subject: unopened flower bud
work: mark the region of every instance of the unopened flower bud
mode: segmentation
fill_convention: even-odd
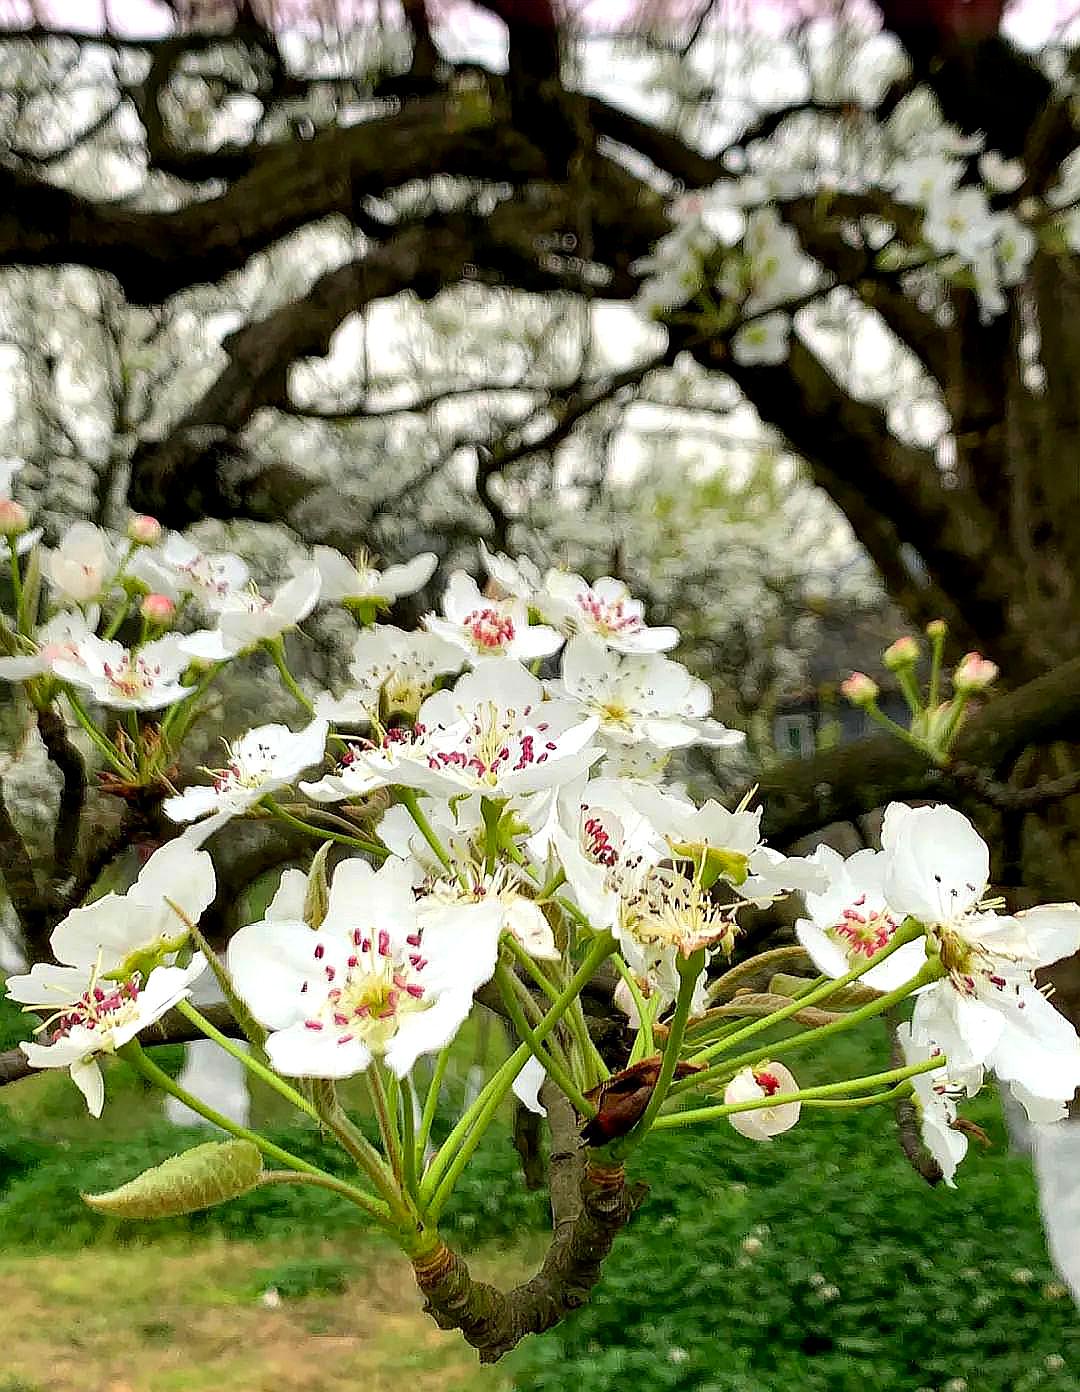
[[[169,623],[175,615],[176,607],[172,600],[163,594],[152,593],[145,596],[140,607],[140,612],[143,618],[149,622],[158,625],[163,625]]]
[[[840,689],[843,696],[855,706],[869,706],[875,702],[879,693],[879,687],[869,676],[861,672],[854,672],[846,680],[841,683]]]
[[[28,529],[29,523],[28,515],[24,507],[12,499],[0,500],[0,535],[7,537],[14,537],[23,533]]]
[[[152,546],[158,543],[162,537],[163,531],[161,523],[154,517],[144,514],[135,514],[130,518],[127,529],[127,535],[130,540],[140,545]]]
[[[886,668],[893,671],[913,665],[918,659],[919,653],[918,644],[912,636],[905,636],[898,639],[885,650],[882,660]]]
[[[960,661],[953,673],[953,686],[959,692],[977,692],[986,689],[996,678],[999,670],[996,664],[975,652],[969,652]]]
[[[944,619],[935,619],[928,623],[925,630],[927,637],[934,641],[943,640],[947,635],[948,627]]]
[[[731,1105],[750,1102],[762,1102],[771,1097],[798,1091],[798,1085],[792,1074],[784,1065],[774,1062],[763,1062],[755,1067],[742,1069],[728,1082],[724,1095],[724,1104]],[[798,1101],[782,1103],[776,1106],[766,1105],[731,1113],[728,1117],[730,1124],[741,1134],[753,1140],[764,1141],[793,1127],[799,1119],[801,1105]]]

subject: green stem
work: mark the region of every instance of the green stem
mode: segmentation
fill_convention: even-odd
[[[150,1082],[226,1132],[256,1145],[262,1153],[278,1161],[291,1170],[323,1180],[329,1180],[339,1193],[347,1191],[353,1202],[384,1221],[389,1215],[389,1209],[367,1194],[344,1184],[322,1170],[211,1108],[174,1081],[148,1057],[136,1039],[118,1049],[116,1053]]]
[[[649,1005],[641,991],[633,974],[619,954],[614,954],[613,961],[616,969],[631,995],[639,1020],[639,1025],[632,1050],[628,1062],[628,1067],[643,1058],[651,1057],[655,1051],[655,1046],[652,1025],[653,1008]]]
[[[522,1044],[495,1073],[457,1123],[433,1160],[421,1184],[421,1197],[431,1197],[430,1212],[437,1218],[503,1098],[532,1052],[527,1044]],[[597,935],[583,961],[534,1033],[537,1041],[542,1043],[557,1025],[571,1002],[591,979],[598,967],[614,951],[614,940],[608,932]]]
[[[319,1113],[322,1123],[334,1136],[343,1150],[350,1156],[383,1196],[390,1212],[399,1222],[407,1224],[412,1221],[413,1215],[404,1201],[394,1177],[378,1151],[349,1119],[337,1101]]]
[[[16,627],[19,634],[25,634],[26,629],[25,598],[20,566],[20,561],[17,544],[17,539],[13,536],[8,536],[7,543],[10,556],[10,566],[13,597],[15,605]]]
[[[318,1111],[310,1101],[304,1097],[271,1069],[257,1060],[245,1049],[218,1029],[208,1020],[187,1000],[182,1000],[174,1008],[210,1039],[239,1061],[252,1074],[277,1092],[294,1106],[317,1122],[322,1120]]]
[[[401,1145],[396,1126],[387,1102],[387,1098],[378,1062],[373,1060],[365,1073],[365,1080],[378,1124],[384,1148],[392,1173],[399,1184],[403,1182],[404,1172]]]
[[[678,957],[677,964],[680,980],[679,990],[663,1054],[658,1078],[643,1115],[628,1135],[615,1143],[610,1149],[612,1156],[621,1159],[648,1133],[666,1099],[673,1080],[681,1051],[684,1034],[689,1017],[696,983],[704,965],[704,950],[698,950],[686,958]]]
[[[528,1022],[516,995],[510,972],[504,962],[500,961],[496,969],[496,980],[507,1012],[520,1037],[529,1047],[533,1055],[582,1116],[593,1117],[598,1109],[585,1098],[580,1089],[562,1066],[549,1051],[545,1050]]]
[[[389,1215],[389,1211],[380,1201],[365,1195],[353,1186],[329,1174],[313,1174],[289,1170],[284,1171],[264,1170],[259,1179],[260,1186],[287,1184],[309,1185],[322,1188],[347,1199],[384,1223]]]
[[[407,1075],[399,1089],[401,1112],[401,1128],[404,1177],[404,1183],[407,1191],[415,1200],[418,1196],[418,1173],[416,1139],[416,1114],[417,1104],[415,1090],[411,1075]]]
[[[940,688],[945,639],[946,635],[942,632],[930,637],[931,651],[931,666],[929,678],[928,697],[928,711],[932,713],[936,710],[940,699]]]
[[[285,686],[293,697],[312,717],[315,713],[315,705],[302,689],[288,667],[285,655],[283,638],[279,637],[265,640],[263,645],[270,654]]]
[[[200,700],[208,688],[227,664],[223,661],[214,664],[205,672],[184,700],[169,708],[160,727],[163,737],[171,736],[173,722],[179,722],[179,730],[172,738],[173,747],[180,744],[198,712]]]
[[[442,1085],[449,1062],[452,1045],[447,1044],[437,1055],[431,1079],[427,1092],[419,1129],[416,1139],[417,1165],[422,1166],[425,1152],[430,1136],[436,1113]]]
[[[419,805],[419,800],[414,789],[398,787],[397,798],[407,809],[415,824],[443,868],[449,875],[454,873],[453,865],[447,852]]]
[[[118,605],[102,635],[103,640],[112,640],[127,616],[130,606],[130,598],[126,595]]]
[[[872,719],[894,736],[917,749],[925,756],[929,753],[925,742],[886,715],[876,704],[867,704],[865,708]]]
[[[502,801],[491,799],[484,797],[481,801],[481,808],[485,831],[485,873],[489,876],[493,874],[497,860],[499,845],[499,826],[504,805]]]
[[[920,986],[940,978],[944,971],[937,959],[933,959],[909,982],[863,1007],[825,1024],[769,1045],[768,1057],[780,1057],[813,1045],[834,1034],[850,1028],[878,1015],[907,998]],[[707,1082],[714,1082],[733,1075],[739,1068],[759,1062],[763,1056],[760,1048],[745,1053],[676,1084],[674,1091],[681,1092]]]
[[[88,713],[70,686],[66,684],[60,685],[76,719],[109,764],[126,780],[132,776],[133,771],[121,758],[114,744],[93,723]]]
[[[729,1037],[705,1048],[692,1056],[690,1062],[698,1064],[707,1062],[736,1043],[775,1026],[809,1006],[826,999],[837,991],[857,980],[873,967],[890,956],[902,946],[923,935],[923,927],[909,920],[897,930],[886,946],[841,977],[833,979],[769,1015],[743,1026]],[[904,993],[908,993],[913,987],[910,982]],[[846,1016],[845,1021],[851,1020],[855,1016]]]
[[[831,1098],[853,1091],[904,1081],[918,1075],[944,1067],[946,1063],[944,1056],[937,1056],[922,1062],[876,1074],[743,1102],[731,1103],[667,1114],[656,1121],[656,1129],[672,1129],[728,1116],[740,1112]]]
[[[294,816],[279,805],[269,794],[261,800],[261,805],[266,807],[276,818],[292,828],[321,841],[329,840],[350,846],[381,859],[385,859],[391,854],[386,847],[367,839],[343,834],[328,828],[315,827]]]

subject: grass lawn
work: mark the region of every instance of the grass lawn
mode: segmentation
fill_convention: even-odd
[[[127,1248],[95,1247],[61,1255],[19,1254],[0,1258],[0,1392],[358,1392],[491,1392],[511,1385],[504,1374],[479,1365],[458,1336],[443,1333],[424,1315],[406,1263],[390,1249],[370,1242],[359,1255],[354,1246],[278,1241],[243,1243],[216,1237]],[[524,1270],[522,1254],[477,1253],[476,1269],[495,1281],[516,1280]],[[268,1305],[267,1289],[279,1290],[278,1301]]]

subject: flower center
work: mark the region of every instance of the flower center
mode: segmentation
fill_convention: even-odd
[[[428,754],[428,765],[434,769],[454,769],[468,773],[489,786],[496,786],[501,775],[546,762],[558,746],[554,741],[542,739],[550,727],[547,722],[538,723],[530,732],[522,732],[521,724],[533,711],[528,705],[519,714],[514,708],[500,709],[493,701],[478,707],[467,715],[469,725],[462,743],[456,748],[435,748]]]
[[[499,650],[515,638],[515,626],[511,617],[492,607],[477,609],[465,617],[463,625],[470,634],[477,647],[489,651]]]
[[[643,628],[643,622],[639,614],[627,610],[625,600],[607,601],[599,599],[592,590],[579,592],[576,598],[577,605],[598,633],[606,635],[617,635],[629,632],[637,632]]]
[[[729,952],[734,943],[735,928],[723,907],[714,902],[709,893],[693,880],[664,869],[657,869],[646,875],[640,887],[626,898],[623,905],[623,922],[630,933],[641,944],[662,949],[676,947],[686,956],[703,946],[716,944]]]
[[[229,761],[222,769],[208,770],[212,778],[214,790],[222,794],[234,788],[256,788],[266,781],[273,771],[273,755],[269,745],[262,743],[246,748],[226,744],[226,749],[230,757]]]
[[[862,894],[852,905],[843,910],[840,920],[829,931],[846,951],[869,958],[886,946],[897,927],[896,921],[884,907],[874,910],[866,907],[866,895]]]
[[[155,684],[161,680],[162,670],[160,665],[147,663],[144,659],[136,655],[127,654],[118,665],[103,664],[103,674],[115,693],[129,699],[135,699],[152,690]]]
[[[754,1071],[755,1080],[766,1096],[772,1097],[781,1091],[780,1082],[776,1075],[766,1070]]]
[[[104,1047],[108,1047],[114,1031],[131,1021],[138,1013],[139,975],[135,975],[129,982],[103,985],[94,982],[80,999],[55,1016],[41,1028],[49,1032],[50,1043],[55,1043],[69,1035],[72,1030],[78,1027],[97,1032]]]
[[[321,943],[315,946],[313,953],[325,976],[329,989],[317,1012],[305,1020],[305,1027],[314,1032],[336,1030],[336,1044],[343,1045],[359,1039],[375,1052],[382,1051],[398,1030],[402,1015],[430,1006],[422,979],[427,962],[420,952],[420,934],[407,938],[407,955],[393,951],[388,934],[384,929],[370,936],[368,930],[356,929],[352,936],[352,949],[343,972],[333,965],[324,962],[325,948]]]

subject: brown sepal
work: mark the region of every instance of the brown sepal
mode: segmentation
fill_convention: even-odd
[[[583,1138],[590,1146],[600,1146],[627,1134],[638,1122],[646,1109],[658,1081],[661,1065],[661,1055],[655,1055],[616,1073],[585,1094],[586,1099],[598,1106],[596,1115],[588,1120],[581,1132]],[[702,1066],[681,1061],[676,1065],[675,1078],[683,1078],[699,1071]]]

